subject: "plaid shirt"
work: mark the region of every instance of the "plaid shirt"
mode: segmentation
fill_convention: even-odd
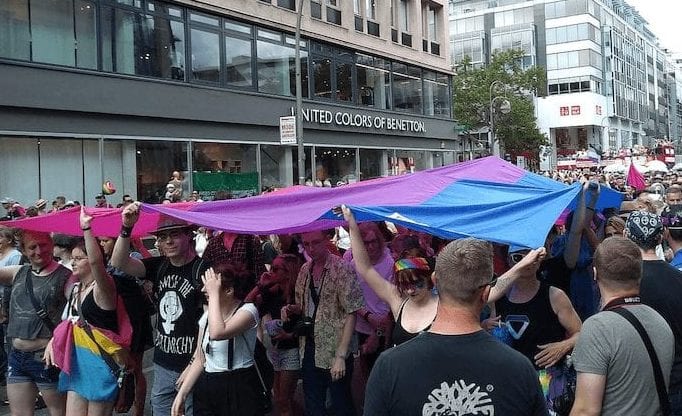
[[[256,236],[242,234],[238,235],[234,241],[230,251],[225,247],[223,241],[223,233],[210,238],[202,257],[214,265],[221,263],[221,262],[240,263],[247,268],[251,265],[251,270],[255,275],[257,279],[265,272],[262,247],[261,243]],[[247,253],[249,243],[252,247],[252,251],[251,256]]]

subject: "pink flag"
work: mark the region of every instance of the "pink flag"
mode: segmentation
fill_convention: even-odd
[[[631,186],[640,191],[645,189],[646,185],[645,180],[643,176],[635,167],[634,163],[631,163],[626,180],[627,185]]]

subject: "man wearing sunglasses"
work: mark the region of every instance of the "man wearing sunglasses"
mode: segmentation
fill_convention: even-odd
[[[139,260],[129,256],[130,239],[134,225],[139,219],[140,202],[136,202],[125,207],[122,212],[122,226],[120,234],[115,244],[110,263],[124,273],[153,283],[156,300],[158,333],[155,341],[154,360],[154,378],[151,396],[153,415],[167,415],[171,413],[171,408],[176,392],[176,382],[184,368],[188,365],[196,347],[198,328],[197,323],[202,314],[201,277],[211,264],[197,256],[194,248],[193,235],[194,226],[184,221],[160,214],[157,230],[153,232],[163,256]],[[188,416],[191,415],[191,399],[185,403]]]
[[[548,414],[538,379],[533,367],[524,356],[499,342],[482,329],[479,319],[482,309],[487,304],[493,284],[492,244],[473,238],[467,238],[450,242],[438,255],[433,280],[440,296],[437,315],[430,329],[409,341],[384,352],[377,361],[370,376],[366,392],[364,414],[373,416],[392,415],[479,414],[484,415],[531,416]]]

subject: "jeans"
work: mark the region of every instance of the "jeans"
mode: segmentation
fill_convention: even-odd
[[[175,384],[181,373],[169,370],[154,363],[154,377],[151,395],[152,414],[155,416],[166,416],[171,414],[171,408],[177,392]],[[192,396],[191,394],[186,398],[185,406],[186,416],[192,416]]]
[[[306,343],[302,367],[302,373],[305,404],[305,412],[306,416],[320,416],[326,414],[325,406],[327,389],[329,389],[331,397],[333,412],[334,416],[353,416],[355,412],[351,395],[351,383],[353,367],[353,361],[352,356],[346,359],[346,371],[345,375],[342,379],[332,382],[330,370],[316,367],[314,353],[314,342],[308,338]]]
[[[682,416],[682,390],[675,390],[669,392],[669,399],[671,403],[672,416]]]

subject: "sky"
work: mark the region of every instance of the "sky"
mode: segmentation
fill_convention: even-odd
[[[659,39],[661,46],[672,51],[678,56],[682,56],[682,30],[680,27],[680,16],[682,16],[682,1],[678,0],[626,0],[627,3],[636,8],[643,17],[648,21],[650,29],[654,32]]]

